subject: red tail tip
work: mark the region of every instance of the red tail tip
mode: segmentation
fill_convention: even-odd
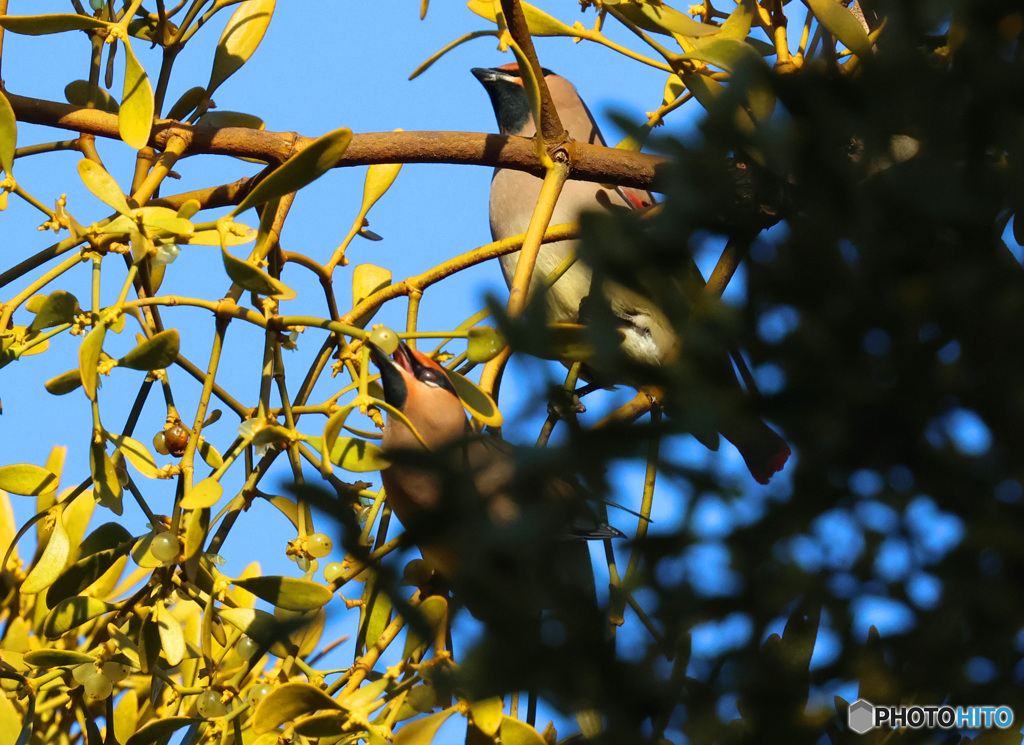
[[[757,482],[763,485],[767,485],[774,474],[782,470],[791,455],[791,450],[787,445],[783,443],[781,448],[766,463],[755,468],[748,463],[751,473]]]

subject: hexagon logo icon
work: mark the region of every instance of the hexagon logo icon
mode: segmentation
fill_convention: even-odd
[[[863,699],[859,699],[849,706],[848,713],[848,725],[851,730],[858,734],[863,734],[873,728],[873,718],[874,706],[869,702]]]

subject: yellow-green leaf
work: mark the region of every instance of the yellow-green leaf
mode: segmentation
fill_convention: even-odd
[[[365,642],[368,647],[372,647],[378,640],[390,621],[393,604],[389,595],[381,589],[381,583],[379,574],[373,573],[370,581],[365,584],[363,599],[366,606],[366,621]],[[408,658],[408,650],[402,658]]]
[[[835,0],[804,0],[812,13],[826,29],[856,55],[863,58],[872,54],[872,44],[859,20],[855,17],[851,11]]]
[[[328,711],[308,716],[296,721],[294,727],[295,732],[307,738],[326,738],[341,732],[343,726],[351,715],[346,711]]]
[[[92,655],[73,650],[41,649],[28,652],[24,656],[24,662],[37,668],[51,668],[83,664],[95,661]]]
[[[206,89],[197,86],[192,88],[185,92],[171,108],[168,112],[166,118],[179,121],[183,120],[192,112],[196,109],[206,96]]]
[[[271,653],[283,658],[289,654],[289,646],[284,643],[285,635],[281,624],[273,615],[261,610],[250,608],[221,608],[217,611],[219,617],[261,645],[267,645]]]
[[[134,439],[124,435],[107,434],[108,439],[114,443],[115,447],[140,473],[148,478],[155,478],[159,469],[154,458],[145,445]]]
[[[647,2],[637,3],[630,0],[605,0],[605,5],[612,6],[628,20],[644,30],[670,35],[677,34],[686,37],[699,37],[719,33],[720,27],[695,21],[685,14],[667,5]]]
[[[526,22],[532,36],[574,36],[575,32],[573,28],[533,6],[522,1],[521,5]],[[467,5],[471,11],[486,19],[496,23],[498,4],[489,0],[470,0]]]
[[[148,371],[166,368],[175,362],[179,353],[180,341],[179,332],[175,329],[166,329],[143,342],[118,361],[118,365],[132,369]]]
[[[197,231],[190,236],[183,238],[179,243],[194,245],[221,246],[222,240],[220,233],[216,230],[205,230],[201,231]],[[233,233],[229,233],[223,237],[223,244],[229,246],[240,245],[252,242],[256,237],[257,231],[246,228],[247,232],[242,235],[237,235]]]
[[[260,701],[253,715],[252,722],[253,731],[257,734],[269,732],[282,724],[318,710],[341,710],[341,706],[319,688],[310,684],[299,682],[290,682],[276,688]]]
[[[12,168],[16,146],[17,123],[13,109],[5,95],[0,90],[0,169],[9,175]]]
[[[73,391],[82,385],[81,373],[78,368],[68,371],[45,382],[44,386],[47,391],[53,395],[64,395]]]
[[[468,336],[467,354],[470,361],[477,363],[485,363],[498,355],[506,345],[505,339],[494,328],[486,326],[480,326],[469,329]]]
[[[58,485],[58,477],[49,470],[33,464],[14,464],[0,467],[0,490],[15,494],[27,496],[37,496],[44,493],[54,491]]]
[[[163,740],[178,730],[190,725],[204,721],[203,719],[180,716],[162,717],[148,723],[133,734],[124,745],[149,745]]]
[[[499,737],[502,745],[547,745],[547,742],[542,735],[529,725],[517,719],[503,715],[499,729]]]
[[[424,600],[416,609],[426,624],[436,633],[445,622],[448,610],[448,605],[446,599],[440,596],[431,596]],[[406,641],[402,658],[407,658],[419,648],[429,644],[431,640],[423,639],[410,627],[407,633]]]
[[[280,300],[290,300],[296,297],[297,293],[278,279],[272,277],[248,262],[237,258],[222,248],[222,257],[227,275],[242,288],[260,295],[264,295]]]
[[[26,577],[20,588],[22,594],[35,594],[49,587],[57,578],[63,570],[71,550],[71,544],[63,520],[63,509],[59,506],[51,509],[50,515],[54,520],[53,529],[41,555]]]
[[[471,414],[487,426],[495,427],[500,426],[503,420],[502,414],[491,397],[469,379],[454,371],[447,372],[464,406],[469,410]]]
[[[214,469],[218,469],[222,467],[223,463],[223,458],[217,449],[206,440],[201,438],[198,444],[198,451],[205,462]]]
[[[30,16],[14,16],[6,15],[0,16],[0,26],[14,33],[28,35],[43,35],[75,30],[84,30],[108,27],[112,24],[84,15],[72,14],[46,14]]]
[[[117,114],[119,109],[119,104],[108,92],[98,85],[93,90],[91,84],[85,80],[75,80],[68,84],[64,91],[66,100],[73,105],[85,107],[89,104],[91,94],[95,96],[95,107],[102,111]]]
[[[354,691],[342,702],[345,707],[351,710],[359,709],[370,706],[388,687],[392,683],[391,679],[386,676],[362,686]]]
[[[48,605],[53,606],[63,600],[81,593],[102,577],[123,557],[127,554],[131,546],[127,542],[121,541],[117,545],[92,551],[63,572],[60,576],[48,589],[46,599]],[[86,542],[91,542],[91,537]],[[112,539],[117,538],[116,534]]]
[[[155,104],[153,90],[147,74],[135,56],[130,45],[125,38],[124,43],[126,62],[123,94],[118,116],[119,131],[122,140],[132,148],[141,149],[148,144],[155,114]]]
[[[275,425],[271,424],[263,427],[256,433],[252,440],[252,444],[257,447],[271,446],[291,442],[297,437],[297,433],[293,430],[281,425]]]
[[[330,459],[332,463],[348,471],[360,473],[379,471],[388,467],[390,463],[379,446],[373,443],[354,437],[338,437],[331,450]]]
[[[249,59],[261,43],[271,20],[275,7],[275,0],[246,0],[233,13],[220,37],[206,94],[210,94]]]
[[[92,442],[90,449],[90,464],[93,483],[97,502],[112,511],[119,516],[123,513],[122,490],[113,461],[106,452],[104,442]]]
[[[347,128],[339,128],[316,139],[300,152],[272,172],[256,186],[229,215],[238,215],[250,208],[299,190],[321,176],[335,166],[351,142],[353,132]]]
[[[353,269],[352,280],[352,288],[353,306],[357,305],[375,292],[391,284],[392,280],[392,271],[372,264],[360,264]]]
[[[61,290],[57,290],[46,297],[29,328],[32,332],[64,324],[73,322],[75,316],[80,310],[77,299],[73,294]]]
[[[756,0],[740,0],[736,7],[722,25],[718,37],[724,39],[744,40],[750,33],[751,26],[757,10]]]
[[[431,743],[437,732],[447,719],[455,712],[456,708],[452,707],[412,722],[399,730],[395,735],[392,745],[427,745]]]
[[[743,65],[757,66],[767,69],[767,65],[759,53],[750,45],[744,42],[733,39],[717,39],[699,47],[693,51],[684,55],[683,58],[699,60],[731,72]]]
[[[155,606],[153,617],[158,626],[159,635],[164,655],[171,667],[178,665],[185,656],[186,647],[185,640],[181,624],[168,610],[161,602]]]
[[[78,163],[77,169],[81,179],[90,192],[113,209],[131,219],[131,212],[124,194],[120,187],[110,174],[99,164],[87,158],[83,158]]]
[[[363,199],[360,213],[364,216],[370,209],[386,192],[391,187],[402,168],[402,164],[374,164],[369,166],[364,183]]]
[[[497,733],[502,722],[503,714],[503,701],[497,697],[493,697],[469,704],[470,715],[474,724],[489,737],[494,737]]]
[[[190,510],[187,514],[187,520],[183,543],[183,554],[186,561],[200,551],[206,539],[210,518],[210,511],[206,508]]]
[[[327,587],[308,580],[279,576],[259,576],[234,580],[233,584],[242,588],[277,607],[300,612],[310,611],[324,606],[332,598],[332,593]]]
[[[57,604],[47,615],[43,623],[43,632],[49,639],[55,639],[93,619],[104,614],[117,610],[118,606],[90,597],[75,596],[64,600]]]
[[[196,125],[218,128],[239,127],[260,130],[266,129],[263,119],[251,114],[231,111],[210,111],[205,113],[196,121]]]
[[[113,720],[114,735],[117,742],[124,743],[134,734],[137,728],[138,714],[138,695],[134,689],[129,688],[115,706]]]

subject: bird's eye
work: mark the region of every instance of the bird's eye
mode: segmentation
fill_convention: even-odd
[[[420,370],[417,376],[420,381],[435,386],[440,385],[440,378],[438,372],[429,368],[425,368]]]

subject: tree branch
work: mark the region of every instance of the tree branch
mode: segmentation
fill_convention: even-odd
[[[384,132],[357,134],[337,165],[341,167],[382,163],[440,163],[493,166],[527,171],[543,177],[545,168],[537,161],[535,145],[530,139],[494,134],[455,132]],[[180,136],[187,142],[186,155],[209,154],[254,158],[271,163],[281,163],[310,139],[298,134],[241,128],[216,128],[186,125],[175,121],[163,120],[154,125],[150,145],[162,150],[172,136]],[[573,179],[648,189],[656,187],[657,178],[667,159],[647,154],[571,142],[563,146],[570,158]],[[103,111],[9,94],[8,98],[19,121],[75,131],[109,139],[120,139],[117,116]]]

